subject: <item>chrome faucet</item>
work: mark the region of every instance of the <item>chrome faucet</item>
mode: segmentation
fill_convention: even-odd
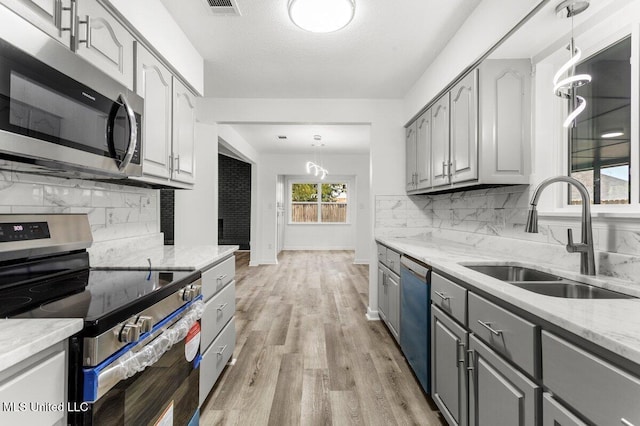
[[[582,197],[582,239],[581,243],[573,243],[572,229],[568,229],[568,241],[566,247],[567,251],[571,253],[580,253],[581,257],[580,268],[580,273],[587,275],[596,275],[592,227],[590,208],[590,196],[585,186],[579,181],[574,178],[567,176],[559,176],[545,179],[538,185],[530,202],[531,206],[528,213],[527,222],[524,232],[533,233],[538,233],[538,217],[536,207],[540,196],[543,190],[549,185],[556,182],[564,182],[574,185]]]

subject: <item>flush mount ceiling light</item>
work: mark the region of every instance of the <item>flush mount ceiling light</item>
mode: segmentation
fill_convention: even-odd
[[[294,24],[303,29],[311,32],[322,33],[326,33],[336,31],[344,27],[351,22],[355,13],[355,0],[289,0],[288,10],[290,18]]]
[[[575,124],[575,119],[586,107],[586,100],[581,96],[576,95],[575,89],[585,84],[590,83],[592,78],[589,74],[575,74],[575,66],[579,62],[581,55],[580,49],[575,46],[573,35],[573,17],[587,9],[589,5],[589,1],[583,0],[565,0],[556,7],[556,14],[562,17],[571,18],[571,37],[569,46],[567,47],[571,53],[571,58],[558,70],[553,79],[553,92],[558,96],[570,100],[573,108],[563,123],[563,127],[569,127]],[[562,76],[566,73],[566,76]]]

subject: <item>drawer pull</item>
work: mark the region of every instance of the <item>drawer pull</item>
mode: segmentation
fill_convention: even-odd
[[[225,274],[218,276],[216,279],[218,282],[219,283],[227,277],[227,275]]]
[[[478,320],[478,323],[487,329],[493,334],[497,336],[499,336],[504,332],[501,330],[496,330],[491,327],[492,324],[488,322],[484,322],[480,320]]]
[[[229,303],[226,303],[219,305],[217,308],[218,311],[222,311],[228,304]]]
[[[469,363],[470,366],[466,368],[469,371],[473,371],[474,369],[474,351],[472,350],[467,350],[466,352],[468,353]]]
[[[633,424],[624,418],[621,418],[621,424],[625,426],[634,426]]]
[[[227,347],[227,345],[225,345],[221,347],[216,353],[218,356],[222,356]]]
[[[445,293],[437,292],[439,291],[434,291],[435,294],[440,297],[443,301],[452,299],[451,298],[451,297],[446,295]]]
[[[465,361],[464,356],[464,348],[465,346],[463,342],[459,340],[457,342],[457,349],[462,348],[462,355],[461,359],[457,359],[458,363],[463,363],[463,365]]]

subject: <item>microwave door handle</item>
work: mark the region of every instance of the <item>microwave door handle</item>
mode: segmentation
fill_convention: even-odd
[[[120,94],[118,99],[122,102],[128,117],[130,128],[129,142],[127,151],[124,158],[119,167],[120,172],[121,171],[125,170],[130,163],[132,159],[134,153],[137,146],[137,125],[133,109],[131,107],[126,98],[123,94]]]

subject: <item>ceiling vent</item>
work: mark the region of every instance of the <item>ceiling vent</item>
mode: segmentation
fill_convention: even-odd
[[[237,4],[237,0],[204,0],[204,2],[210,11],[213,15],[224,16],[229,16],[231,15],[240,16],[241,14]]]

